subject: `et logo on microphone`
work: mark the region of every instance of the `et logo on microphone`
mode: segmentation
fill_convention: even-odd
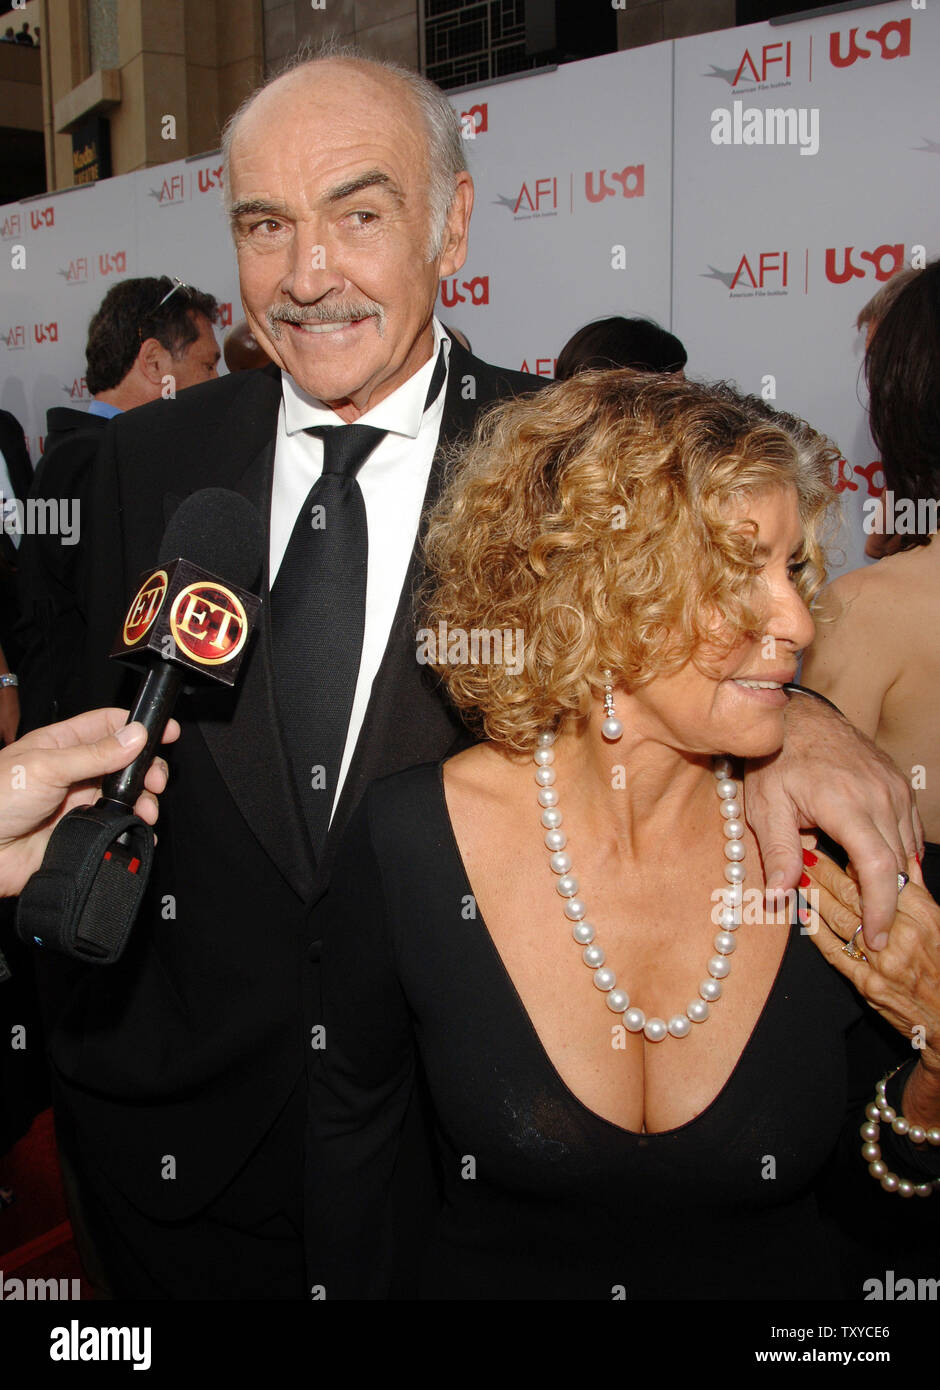
[[[168,663],[187,669],[190,675],[229,686],[234,684],[260,608],[260,598],[179,557],[143,574],[111,653],[112,658],[123,659],[133,665]]]
[[[194,661],[207,666],[216,666],[232,661],[241,650],[246,640],[249,626],[245,608],[235,593],[227,586],[211,582],[196,582],[183,588],[173,602],[169,617],[170,629],[178,647]]]
[[[124,642],[129,647],[135,645],[144,637],[154,621],[166,595],[168,584],[168,576],[165,570],[161,569],[148,576],[141,585],[128,610],[123,629]]]

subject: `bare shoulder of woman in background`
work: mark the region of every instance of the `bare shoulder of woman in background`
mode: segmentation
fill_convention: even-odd
[[[940,542],[934,542],[887,557],[874,564],[839,577],[823,594],[817,616],[817,638],[804,659],[803,682],[832,699],[855,725],[864,731],[913,779],[928,839],[940,839],[940,729],[935,713],[940,691]]]

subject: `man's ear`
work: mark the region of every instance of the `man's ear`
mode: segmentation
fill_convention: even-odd
[[[448,214],[439,271],[440,278],[444,279],[460,270],[467,258],[469,226],[474,200],[474,188],[472,179],[468,172],[462,170],[457,177],[454,197]]]
[[[152,386],[160,387],[166,370],[166,363],[169,355],[156,338],[151,337],[143,341],[134,365]]]

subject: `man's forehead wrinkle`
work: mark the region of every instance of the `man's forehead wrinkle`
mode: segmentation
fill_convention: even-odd
[[[410,90],[389,74],[381,74],[348,60],[329,60],[316,70],[292,72],[261,92],[239,121],[232,142],[232,162],[244,155],[246,145],[252,145],[266,164],[274,152],[271,146],[282,141],[289,127],[307,126],[304,155],[297,151],[297,158],[317,154],[318,132],[323,134],[321,150],[385,140],[392,154],[401,158],[403,141],[410,134],[424,159],[427,152],[427,132],[423,115]]]

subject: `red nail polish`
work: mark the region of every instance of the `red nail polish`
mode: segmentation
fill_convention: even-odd
[[[811,886],[811,881],[808,875],[804,873],[799,880],[799,888],[807,888]]]
[[[803,862],[808,866],[814,866],[818,861],[818,856],[808,849],[803,848],[802,854]]]
[[[808,908],[800,908],[798,911],[798,919],[802,925],[808,925],[811,919],[811,914]]]

